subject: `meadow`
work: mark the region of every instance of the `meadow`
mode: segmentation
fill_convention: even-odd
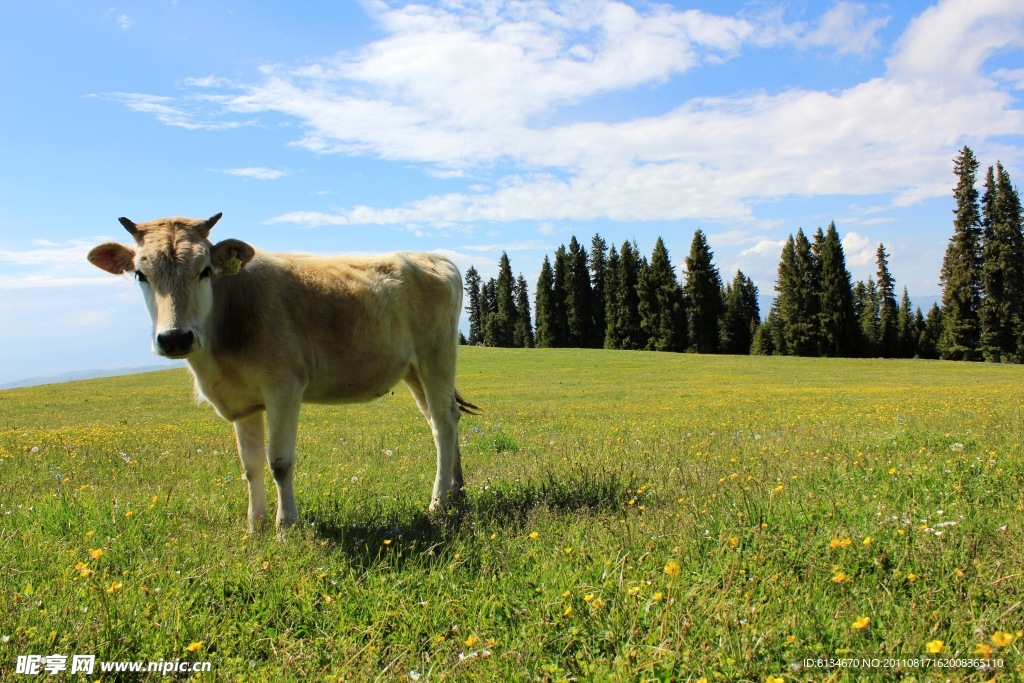
[[[0,392],[0,680],[35,680],[15,673],[17,655],[94,654],[98,660],[209,660],[213,670],[193,680],[310,681],[675,680],[679,681],[1010,680],[1021,678],[1024,586],[1024,367],[949,362],[708,356],[602,351],[462,348],[459,391],[487,411],[460,423],[467,500],[441,517],[426,515],[435,465],[430,433],[404,386],[373,404],[331,407],[305,406],[300,427],[295,487],[302,522],[281,541],[273,531],[247,532],[246,487],[230,427],[207,406],[195,404],[187,371],[170,371]],[[157,680],[132,673],[83,680]],[[847,659],[847,669],[816,660]]]

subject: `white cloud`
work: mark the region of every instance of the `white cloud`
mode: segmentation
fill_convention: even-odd
[[[233,83],[226,78],[211,76],[202,77],[188,77],[183,80],[183,85],[202,88],[226,87],[230,87]]]
[[[873,241],[867,237],[851,231],[846,233],[842,241],[843,249],[846,262],[852,266],[865,266],[875,261],[878,243]]]
[[[993,72],[992,76],[997,79],[1012,83],[1013,90],[1024,90],[1024,69],[999,69]]]
[[[216,120],[220,117],[210,115],[199,109],[216,101],[202,98],[188,99],[183,100],[170,97],[138,93],[116,92],[102,95],[92,94],[86,96],[119,103],[132,111],[149,114],[164,124],[191,130],[223,130],[247,125],[248,122],[233,120]]]
[[[779,255],[787,240],[781,240],[775,241],[766,239],[762,239],[756,243],[753,247],[746,249],[741,252],[741,256],[770,254],[775,256]]]
[[[313,227],[328,225],[350,225],[348,219],[343,216],[336,215],[323,212],[307,211],[297,211],[284,214],[272,218],[265,222],[270,224],[281,223],[292,223],[305,225]]]
[[[103,286],[118,282],[118,278],[103,274],[88,262],[86,257],[90,249],[101,241],[89,242],[76,240],[60,243],[38,239],[32,241],[32,249],[0,249],[0,264],[4,273],[0,278],[0,290],[22,290],[32,288],[47,288],[77,286]]]
[[[464,250],[476,253],[496,252],[503,251],[507,252],[524,251],[539,251],[552,250],[553,248],[550,243],[538,240],[530,240],[528,241],[523,241],[495,244],[463,246]]]
[[[261,180],[275,180],[280,178],[289,174],[289,171],[273,169],[262,167],[245,167],[247,168],[225,169],[220,172],[237,176]]]
[[[128,16],[124,14],[118,16],[117,22],[119,27],[123,30],[130,29],[134,25],[134,21]]]
[[[814,29],[794,37],[794,42],[801,47],[833,47],[838,55],[855,54],[865,54],[880,47],[876,33],[888,23],[888,17],[869,17],[867,6],[857,3],[837,2],[820,19]]]
[[[28,275],[24,277],[0,277],[0,291],[45,288],[96,286],[108,286],[115,283],[117,279],[110,277],[80,277],[76,278],[60,277],[49,275]]]
[[[386,35],[354,54],[346,53],[297,68],[265,66],[263,80],[206,100],[220,116],[281,114],[296,120],[304,132],[295,143],[316,152],[361,155],[421,164],[438,177],[457,177],[472,168],[514,167],[491,188],[427,196],[400,206],[354,206],[331,212],[296,211],[270,220],[318,225],[384,224],[430,226],[523,220],[540,221],[607,219],[630,221],[697,219],[752,228],[770,226],[756,217],[756,205],[785,198],[825,195],[890,195],[897,207],[949,194],[951,151],[968,142],[982,156],[997,139],[1024,134],[1024,113],[982,66],[991,53],[1024,47],[1024,5],[1017,0],[944,0],[914,19],[887,60],[887,73],[837,91],[792,89],[689,99],[664,113],[612,123],[552,116],[589,99],[642,86],[655,87],[689,70],[738,56],[745,45],[830,47],[840,54],[860,54],[878,48],[877,32],[887,22],[859,4],[839,2],[812,24],[786,26],[776,17],[740,18],[650,4],[638,9],[610,0],[572,4],[537,1],[512,4],[447,2],[439,7],[372,5]],[[158,97],[121,95],[126,105],[182,127],[211,125],[182,103]],[[1004,164],[1024,159],[1021,149],[1001,143]],[[218,87],[214,76],[195,80],[196,87]]]

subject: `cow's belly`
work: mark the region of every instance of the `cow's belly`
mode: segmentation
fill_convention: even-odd
[[[368,402],[385,395],[406,376],[409,370],[409,361],[394,362],[385,368],[374,364],[354,365],[350,367],[320,374],[309,382],[303,394],[303,402],[330,404]]]

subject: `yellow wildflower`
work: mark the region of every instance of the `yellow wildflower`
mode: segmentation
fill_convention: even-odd
[[[855,630],[861,630],[867,627],[870,622],[870,618],[866,616],[861,616],[853,622],[852,627]]]
[[[992,637],[992,641],[997,647],[1002,648],[1006,647],[1012,643],[1015,638],[1013,634],[1006,632],[997,632]]]
[[[940,640],[931,640],[926,645],[926,650],[931,654],[938,654],[943,650],[944,646],[944,642]]]
[[[103,549],[89,549],[88,552],[91,557],[96,560],[100,559],[103,554]]]
[[[674,561],[669,561],[664,568],[664,572],[666,575],[673,576],[680,574],[681,569],[680,565]]]
[[[479,642],[479,638],[475,635],[470,635],[464,642],[465,647],[469,648],[475,646]]]
[[[194,641],[188,645],[185,649],[186,652],[195,652],[199,650],[203,647],[203,641]]]

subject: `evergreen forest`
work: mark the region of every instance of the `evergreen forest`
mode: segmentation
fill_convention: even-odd
[[[977,187],[979,161],[966,145],[953,162],[956,179],[953,225],[939,275],[943,296],[926,312],[913,308],[906,287],[898,291],[884,243],[877,246],[875,275],[853,283],[835,223],[808,236],[801,228],[787,239],[780,254],[773,303],[763,317],[758,305],[758,287],[741,271],[723,281],[705,233],[696,230],[680,278],[662,238],[658,237],[650,256],[641,253],[634,239],[616,247],[595,234],[586,248],[575,236],[542,261],[532,308],[527,281],[521,274],[514,278],[507,252],[500,257],[497,277],[484,282],[474,266],[465,273],[466,310],[469,317],[469,334],[462,343],[499,347],[595,348],[707,353],[849,357],[932,358],[1021,362],[1024,358],[1024,221],[1019,194],[1001,163],[988,167],[980,193]]]

